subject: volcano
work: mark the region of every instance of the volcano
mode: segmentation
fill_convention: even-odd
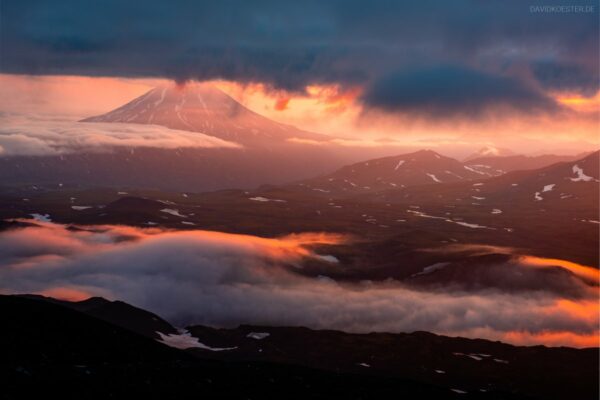
[[[351,157],[358,157],[358,154],[333,153],[331,146],[317,146],[312,143],[329,143],[329,136],[309,132],[271,120],[250,110],[217,88],[207,83],[191,83],[184,86],[174,84],[155,88],[110,112],[79,121],[81,126],[105,126],[114,123],[125,130],[126,124],[147,124],[179,131],[197,133],[198,137],[218,138],[236,145],[217,148],[187,147],[184,142],[180,148],[147,147],[132,145],[128,147],[106,146],[101,150],[84,148],[58,155],[0,157],[0,180],[6,183],[60,184],[154,188],[185,191],[216,190],[230,188],[251,188],[266,183],[279,184],[322,174],[337,168]]]
[[[318,141],[324,141],[332,138],[325,135],[304,131],[295,127],[273,121],[250,110],[213,85],[206,83],[192,83],[184,85],[171,85],[154,88],[143,95],[116,109],[105,114],[84,119],[80,122],[111,122],[149,124],[155,124],[174,129],[198,132],[248,146],[266,146],[285,142],[291,139],[300,139]]]

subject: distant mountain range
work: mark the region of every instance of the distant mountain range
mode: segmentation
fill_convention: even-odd
[[[431,150],[422,150],[416,152],[390,157],[369,160],[345,166],[331,173],[318,177],[297,182],[288,186],[289,188],[328,197],[345,197],[355,194],[373,193],[387,191],[394,194],[394,189],[406,188],[416,186],[427,186],[426,191],[432,192],[437,190],[429,186],[472,181],[477,181],[500,176],[512,171],[537,169],[564,162],[590,159],[591,166],[586,169],[590,174],[598,174],[593,165],[598,154],[586,157],[590,153],[584,154],[577,158],[573,156],[540,156],[536,157],[516,156],[498,156],[475,159],[463,162],[441,155]],[[563,176],[556,181],[564,181]]]
[[[560,162],[567,162],[577,160],[583,158],[592,152],[586,152],[574,155],[553,155],[551,154],[535,156],[516,155],[498,156],[484,156],[470,159],[464,162],[467,165],[492,175],[499,175],[503,173],[520,170],[525,170],[541,168]]]
[[[425,184],[438,184],[496,176],[514,170],[540,168],[557,162],[574,160],[578,157],[548,155],[533,157],[510,155],[510,151],[487,146],[463,162],[443,156],[432,151],[424,151],[381,158],[373,158],[392,151],[384,147],[368,149],[334,145],[331,137],[306,131],[268,119],[248,109],[218,89],[207,84],[189,84],[184,86],[166,86],[156,88],[120,107],[105,114],[84,119],[80,124],[107,123],[153,124],[215,137],[241,145],[240,148],[198,148],[116,147],[48,155],[7,155],[0,157],[0,182],[5,185],[18,185],[23,184],[151,188],[163,190],[202,191],[235,188],[249,189],[265,184],[279,185],[299,181],[307,190],[324,193],[360,193]]]
[[[594,205],[588,201],[598,195],[597,191],[599,179],[599,164],[600,152],[597,151],[577,160],[557,163],[536,169],[513,171],[498,176],[490,177],[481,176],[476,182],[455,182],[447,185],[428,188],[418,187],[383,192],[376,194],[386,201],[397,199],[416,199],[428,202],[471,201],[480,203],[501,202],[511,202],[515,205],[522,205],[526,203],[537,203],[546,206],[550,203],[570,204],[569,208],[578,210],[582,207],[573,205],[574,200],[587,201],[589,205]]]

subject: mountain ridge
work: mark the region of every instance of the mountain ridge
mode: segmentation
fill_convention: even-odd
[[[402,393],[410,397],[512,399],[550,398],[561,399],[569,395],[581,399],[593,399],[598,390],[596,385],[598,348],[582,349],[514,346],[485,340],[446,337],[424,332],[397,334],[348,334],[340,331],[314,330],[298,327],[275,327],[243,325],[236,328],[218,329],[201,326],[187,327],[186,339],[199,344],[184,350],[165,346],[161,340],[151,340],[115,323],[104,321],[83,310],[77,311],[75,303],[34,296],[5,296],[0,296],[0,308],[9,323],[0,333],[3,342],[10,343],[0,366],[0,370],[8,379],[3,392],[16,397],[58,393],[67,397],[84,394],[91,398],[122,397],[143,394],[150,397],[190,398],[189,393],[240,398],[253,394],[260,398],[274,395],[295,398],[378,398],[391,391]],[[235,346],[226,351],[212,351],[224,343]],[[115,303],[97,298],[96,303],[109,304]],[[149,319],[154,315],[141,309]],[[184,333],[169,335],[172,340]],[[130,311],[136,308],[125,304]]]

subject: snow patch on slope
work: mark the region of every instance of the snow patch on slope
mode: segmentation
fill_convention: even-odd
[[[437,178],[434,174],[426,173],[426,175],[427,175],[434,181],[438,183],[439,183],[443,182]]]
[[[164,334],[160,332],[156,332],[160,337],[160,339],[156,340],[168,346],[180,349],[197,348],[212,351],[221,351],[234,350],[238,346],[234,347],[220,348],[208,346],[200,342],[187,331],[183,330],[178,334]]]
[[[597,180],[590,176],[584,174],[584,172],[582,168],[580,168],[576,163],[572,168],[573,173],[577,175],[577,177],[575,178],[570,178],[571,181],[575,182],[586,181],[584,182],[591,181],[597,181]]]

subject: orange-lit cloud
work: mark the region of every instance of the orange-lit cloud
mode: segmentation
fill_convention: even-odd
[[[565,331],[561,332],[551,332],[533,333],[518,331],[507,333],[498,339],[517,345],[521,345],[528,346],[542,344],[548,346],[567,346],[580,348],[591,347],[600,347],[600,336],[597,334],[579,334]]]
[[[551,293],[486,290],[414,290],[398,282],[342,283],[325,277],[313,278],[299,274],[306,260],[311,259],[333,268],[344,269],[343,263],[326,253],[335,245],[351,239],[345,236],[322,233],[308,233],[271,238],[203,231],[171,231],[120,226],[81,226],[76,230],[52,223],[41,223],[28,227],[0,232],[0,293],[39,293],[73,299],[81,299],[90,295],[122,300],[154,312],[178,324],[195,323],[228,326],[244,323],[275,325],[300,325],[315,328],[339,329],[352,332],[386,331],[393,332],[424,330],[442,334],[486,338],[524,344],[588,346],[598,337],[598,288],[591,289],[587,297],[569,300]],[[60,255],[45,259],[44,255]]]
[[[600,146],[600,138],[597,133],[598,109],[597,104],[599,95],[592,99],[578,99],[579,103],[557,100],[567,108],[553,115],[505,112],[497,115],[491,115],[474,121],[466,118],[456,118],[434,121],[404,114],[394,114],[370,111],[366,114],[358,100],[364,89],[359,86],[345,88],[335,85],[307,85],[305,94],[288,93],[288,107],[283,110],[273,107],[281,97],[280,92],[273,92],[262,84],[239,85],[234,82],[214,82],[217,86],[248,107],[270,118],[305,129],[337,136],[343,145],[372,146],[387,146],[396,144],[413,148],[440,148],[442,152],[469,153],[475,148],[491,144],[511,148],[518,152],[560,152],[576,153]]]
[[[600,270],[589,266],[582,265],[569,261],[557,259],[552,259],[530,256],[523,256],[519,259],[524,265],[543,268],[556,267],[563,268],[597,285],[600,284]]]
[[[284,98],[280,98],[275,101],[274,109],[278,111],[282,111],[287,109],[290,101],[290,98],[288,97]]]
[[[600,91],[595,96],[591,97],[586,97],[576,94],[562,94],[556,95],[556,100],[561,103],[575,110],[580,112],[593,113],[596,115],[600,109]]]
[[[354,104],[362,92],[362,88],[358,86],[348,88],[344,88],[338,85],[312,85],[306,87],[306,91],[310,97],[318,100],[318,101],[326,106],[326,110],[332,113],[341,113],[354,106]]]
[[[60,300],[73,301],[73,302],[82,301],[92,297],[90,294],[84,291],[72,288],[66,287],[51,287],[53,288],[46,289],[36,293],[45,296],[55,298]]]
[[[522,152],[580,153],[600,146],[597,127],[600,93],[592,98],[561,94],[554,95],[554,99],[565,107],[554,115],[505,112],[473,120],[466,118],[453,118],[446,120],[432,120],[407,114],[389,113],[370,111],[366,113],[358,100],[364,89],[360,86],[342,87],[338,85],[308,85],[303,93],[274,90],[262,83],[239,83],[231,81],[212,81],[213,84],[250,109],[269,118],[307,130],[329,134],[343,141],[343,145],[371,146],[384,148],[392,143],[398,143],[408,148],[435,148],[442,153],[457,157],[466,156],[479,148],[490,144]],[[168,83],[164,80],[51,76],[30,77],[0,74],[0,111],[33,114],[70,115],[75,119],[104,113],[118,107],[158,85]]]

